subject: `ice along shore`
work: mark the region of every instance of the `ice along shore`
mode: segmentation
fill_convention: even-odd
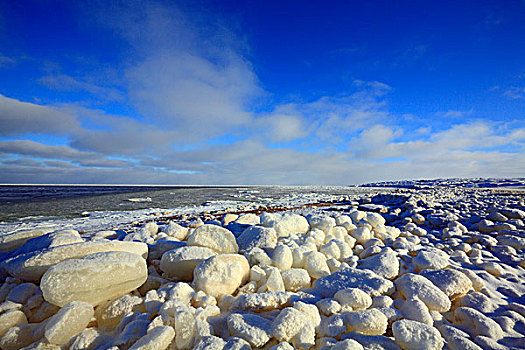
[[[400,189],[370,192],[351,196],[305,200],[281,205],[250,207],[141,216],[133,223],[114,224],[112,229],[66,229],[62,226],[8,231],[0,236],[1,281],[0,294],[0,349],[413,349],[515,349],[525,347],[525,215],[524,192],[491,186],[471,186],[475,181],[451,181],[399,184]]]

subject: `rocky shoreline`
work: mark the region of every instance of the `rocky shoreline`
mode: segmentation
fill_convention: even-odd
[[[1,280],[0,293],[0,349],[386,349],[525,349],[525,196],[521,189],[509,191],[496,186],[471,186],[473,181],[441,181],[422,185],[399,183],[399,189],[352,196],[342,196],[296,205],[272,205],[172,215],[168,211],[133,223],[105,230],[37,228],[3,233],[0,237]]]

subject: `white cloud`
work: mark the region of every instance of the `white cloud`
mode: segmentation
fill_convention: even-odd
[[[24,135],[29,133],[63,135],[76,131],[80,129],[80,124],[75,116],[61,109],[51,106],[44,106],[20,101],[15,99],[0,95],[0,136],[15,135]]]
[[[133,52],[132,58],[126,64],[125,74],[126,88],[130,103],[143,115],[167,128],[183,130],[175,141],[182,142],[197,142],[228,133],[234,128],[246,127],[253,121],[252,102],[263,93],[252,67],[244,55],[244,45],[231,31],[211,15],[183,12],[178,7],[165,3],[131,1],[114,6],[111,12],[102,13],[102,20],[114,28],[131,45]]]
[[[512,99],[516,99],[514,100],[521,99],[525,99],[525,87],[512,86],[505,90],[503,94],[503,95]]]
[[[0,52],[0,68],[4,67],[8,67],[12,66],[16,64],[16,61],[12,58],[8,57],[4,55]]]
[[[56,90],[67,91],[85,91],[104,100],[113,101],[123,101],[124,99],[122,92],[115,88],[102,86],[86,81],[82,81],[70,76],[63,74],[50,74],[39,79],[39,82],[48,87]]]

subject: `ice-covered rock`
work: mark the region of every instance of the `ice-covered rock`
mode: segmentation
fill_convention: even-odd
[[[407,319],[416,321],[432,326],[434,321],[427,306],[423,302],[417,298],[413,298],[407,300],[402,303],[400,310],[405,318]]]
[[[211,336],[206,336],[200,339],[198,343],[193,348],[193,350],[223,350],[225,346],[226,343],[222,338],[209,335]]]
[[[326,234],[330,233],[332,229],[336,226],[336,220],[333,218],[329,216],[321,214],[311,214],[306,217],[311,228],[316,228],[322,230]]]
[[[278,237],[286,237],[291,234],[298,233],[306,233],[310,228],[307,219],[303,216],[296,214],[287,212],[282,214],[277,213],[271,214],[267,213],[263,213],[260,217],[262,226],[270,227],[274,228],[276,232]]]
[[[366,293],[360,289],[356,288],[348,288],[340,290],[334,295],[334,299],[338,301],[343,307],[343,308],[349,311],[363,310],[369,308],[372,304],[372,300],[370,296]]]
[[[458,307],[454,313],[457,325],[466,331],[472,336],[486,336],[496,340],[500,339],[505,335],[499,324],[482,313],[472,308],[466,307]]]
[[[7,296],[6,300],[14,303],[23,304],[27,302],[29,298],[36,294],[39,290],[38,286],[32,283],[23,283],[11,289],[11,290]]]
[[[385,333],[388,325],[388,319],[382,312],[377,309],[373,308],[368,310],[353,311],[343,312],[342,314],[344,317],[346,325],[349,331],[353,331],[364,334],[371,335],[381,335]]]
[[[409,272],[396,280],[396,289],[403,295],[405,299],[411,299],[416,297],[427,305],[429,309],[441,312],[445,312],[449,310],[451,306],[451,303],[447,295],[426,278],[422,276],[410,273]]]
[[[136,296],[127,295],[123,295],[122,297],[100,305],[97,308],[95,314],[97,321],[98,326],[103,329],[107,327],[111,328],[117,325],[121,320],[124,315],[132,311],[134,307],[143,303],[142,299]]]
[[[160,326],[155,328],[142,337],[128,349],[130,350],[163,350],[167,349],[170,345],[175,336],[175,332],[173,328],[169,326]]]
[[[259,225],[260,223],[260,217],[255,214],[251,213],[245,213],[247,214],[242,214],[238,216],[238,218],[234,221],[238,224],[245,225]]]
[[[193,278],[193,273],[196,266],[203,261],[216,254],[210,248],[198,246],[186,246],[171,250],[163,254],[160,263],[161,270],[166,273],[169,277],[178,279],[184,281],[191,281]]]
[[[232,232],[222,227],[216,225],[206,224],[201,226],[200,226],[188,235],[187,242],[189,246],[200,246],[209,248],[218,253],[232,254],[238,252],[238,246],[235,237]]]
[[[1,314],[0,315],[0,338],[3,337],[6,332],[12,327],[22,324],[27,324],[27,318],[23,311],[17,310],[9,310]]]
[[[333,297],[338,290],[349,288],[359,288],[372,297],[384,294],[391,294],[394,290],[394,286],[392,282],[368,270],[346,268],[330,275],[314,281],[313,287],[316,294],[322,297],[329,298]]]
[[[363,269],[368,269],[372,271],[378,275],[387,279],[392,279],[398,276],[399,272],[399,261],[397,256],[393,250],[389,247],[388,247],[381,250],[380,253],[361,260],[359,262],[359,267]]]
[[[319,252],[314,251],[309,253],[306,255],[304,267],[308,272],[313,279],[318,279],[330,275],[331,272],[327,264],[327,260],[325,255]]]
[[[237,254],[221,254],[212,257],[198,264],[194,271],[194,282],[196,289],[204,291],[207,294],[217,298],[227,294],[231,294],[240,286],[244,283],[249,280],[250,272],[250,266],[247,260],[244,256]]]
[[[349,233],[357,242],[357,243],[361,244],[367,241],[373,237],[373,235],[369,228],[365,226],[361,227],[359,227],[351,232]]]
[[[387,222],[386,221],[380,214],[372,212],[367,212],[365,218],[364,216],[364,220],[370,224],[371,226],[375,228],[376,227],[379,225],[383,225]]]
[[[449,258],[448,254],[441,250],[433,247],[425,247],[417,252],[416,257],[412,260],[415,270],[418,272],[425,269],[435,269],[433,270],[443,269],[449,265]]]
[[[147,268],[146,261],[139,255],[127,252],[118,252],[113,251],[92,254],[80,259],[73,259],[64,261],[53,266],[44,274],[40,285],[45,300],[55,305],[62,306],[72,301],[84,301],[96,305],[108,300],[117,298],[141,286],[147,280]]]
[[[0,236],[0,252],[5,252],[10,251],[24,244],[28,240],[32,238],[44,235],[47,233],[54,231],[52,228],[43,228],[41,229],[25,230],[21,230],[1,235]]]
[[[395,341],[402,349],[411,350],[427,349],[428,350],[440,350],[443,348],[444,342],[439,332],[436,328],[430,326],[416,321],[408,320],[400,320],[393,323],[392,329]]]
[[[277,340],[282,341],[289,341],[302,329],[306,322],[306,318],[303,313],[294,308],[289,307],[282,310],[279,314],[274,320],[272,324],[272,334]]]
[[[448,296],[452,300],[460,296],[467,294],[472,287],[472,283],[470,279],[461,272],[453,269],[445,269],[443,270],[431,270],[422,272],[422,276],[426,277],[428,279]]]
[[[165,232],[168,236],[173,237],[181,241],[185,240],[187,238],[188,232],[188,228],[182,226],[172,221],[171,220],[168,224],[163,227],[161,232]]]
[[[133,253],[146,259],[148,251],[148,247],[145,243],[137,242],[125,242],[117,241],[100,240],[94,241],[63,245],[31,253],[22,254],[6,261],[4,266],[10,275],[26,281],[39,281],[43,274],[52,266],[58,263],[72,259],[78,259],[94,253],[118,251]]]
[[[275,248],[277,241],[277,234],[273,228],[258,226],[250,226],[243,231],[240,236],[237,237],[237,243],[239,247],[239,251],[242,252],[247,251],[256,247],[259,248]]]
[[[55,315],[50,318],[45,327],[45,338],[50,343],[60,345],[67,343],[72,337],[83,331],[91,320],[94,314],[94,310],[92,305],[88,303],[79,301],[71,301],[62,307]]]
[[[291,268],[293,263],[293,257],[291,249],[286,245],[278,245],[273,252],[272,259],[273,265],[277,267],[279,270],[283,271],[287,270]]]
[[[291,299],[297,294],[290,292],[273,292],[268,292],[249,294],[244,294],[236,297],[234,301],[231,303],[230,310],[233,311],[244,311],[259,312],[280,309],[284,306],[289,306],[291,303]]]
[[[230,335],[239,337],[245,340],[255,347],[261,347],[267,343],[270,340],[272,332],[272,322],[262,317],[252,314],[246,314],[232,313],[227,318],[227,322]]]
[[[307,270],[299,268],[292,268],[281,273],[285,288],[288,291],[296,292],[297,291],[311,287],[311,278]]]

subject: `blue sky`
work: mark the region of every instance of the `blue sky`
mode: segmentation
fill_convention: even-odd
[[[525,173],[525,1],[329,1],[323,2],[283,1],[32,1],[0,1],[0,183],[263,184],[352,184],[383,180],[446,177],[518,177]]]

